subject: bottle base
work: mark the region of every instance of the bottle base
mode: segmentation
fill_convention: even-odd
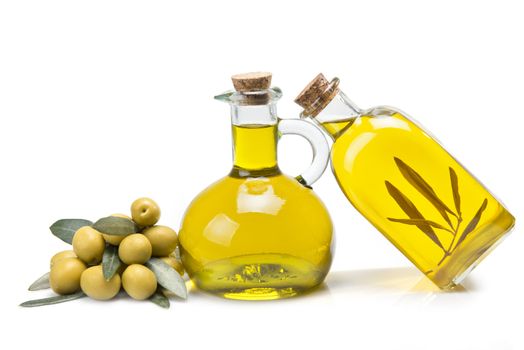
[[[225,293],[221,294],[221,296],[228,299],[239,300],[251,300],[256,301],[271,300],[287,298],[295,296],[302,292],[295,289],[290,287],[291,288],[254,288],[246,289],[238,291],[229,291]]]
[[[483,259],[487,256],[511,233],[514,226],[514,220],[511,216],[511,224],[502,230],[491,230],[487,229],[483,234],[479,234],[476,239],[469,244],[467,249],[461,252],[457,252],[447,263],[442,265],[436,272],[427,274],[428,277],[440,288],[444,290],[451,290],[462,282],[475,268]]]
[[[192,273],[191,278],[197,287],[203,291],[229,299],[240,300],[272,300],[292,297],[301,294],[318,285],[324,280],[329,268],[321,269],[307,261],[289,255],[279,254],[257,254],[255,255],[248,255],[225,259],[207,264],[200,270]]]

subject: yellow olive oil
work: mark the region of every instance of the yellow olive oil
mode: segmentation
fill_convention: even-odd
[[[332,169],[342,190],[353,205],[409,259],[434,282],[442,288],[451,288],[461,280],[501,239],[514,226],[514,217],[492,196],[490,192],[432,138],[414,123],[397,111],[387,108],[374,108],[355,118],[322,122],[324,129],[330,133],[335,141],[332,150]]]
[[[233,147],[234,151],[234,166],[242,169],[251,170],[259,170],[266,169],[273,173],[277,165],[277,161],[276,154],[274,150],[277,143],[277,128],[276,124],[270,125],[249,124],[247,125],[233,125],[232,130],[233,138],[235,142]]]
[[[342,133],[352,125],[355,120],[355,118],[350,118],[348,119],[344,119],[326,122],[321,124],[324,129],[335,139],[339,137]]]
[[[332,258],[331,248],[333,227],[327,210],[312,190],[303,186],[295,179],[282,174],[278,168],[276,159],[277,125],[252,125],[233,125],[234,149],[234,167],[230,174],[213,184],[202,192],[192,201],[185,214],[179,236],[183,263],[194,283],[202,290],[231,299],[254,300],[276,299],[295,295],[320,284],[329,270]]]

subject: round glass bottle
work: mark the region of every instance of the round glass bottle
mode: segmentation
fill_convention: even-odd
[[[270,88],[271,75],[267,73],[249,74],[232,76],[236,91],[229,91],[215,98],[231,105],[234,164],[230,173],[210,186],[198,195],[187,208],[180,232],[181,256],[189,276],[199,289],[231,299],[256,300],[276,299],[296,295],[320,284],[328,273],[332,259],[333,226],[329,214],[324,205],[309,186],[321,176],[327,164],[329,151],[327,142],[319,129],[308,123],[300,120],[280,120],[276,113],[276,103],[281,96],[281,91],[276,87]],[[299,134],[307,138],[313,147],[315,156],[309,169],[299,177],[295,178],[282,174],[277,163],[277,143],[280,135],[287,133]]]

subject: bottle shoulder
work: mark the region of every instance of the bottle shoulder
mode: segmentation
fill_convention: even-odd
[[[312,189],[305,187],[292,177],[284,174],[280,174],[276,176],[244,178],[237,178],[230,176],[226,176],[213,183],[198,194],[193,200],[187,209],[187,213],[201,211],[207,211],[211,208],[216,208],[219,203],[221,211],[233,213],[255,211],[264,212],[266,209],[269,214],[276,212],[284,212],[301,207],[305,210],[309,209],[314,212],[327,212],[325,205]]]
[[[351,164],[362,163],[371,163],[369,159],[404,150],[414,154],[419,154],[421,150],[430,148],[434,152],[446,152],[433,136],[429,134],[409,117],[392,107],[380,106],[364,111],[354,122],[348,130],[336,139],[332,147],[332,168],[336,175],[344,164],[344,171],[355,168]],[[379,166],[380,162],[372,165]]]
[[[200,193],[197,197],[213,194],[217,196],[221,195],[225,190],[230,196],[240,192],[244,192],[252,194],[261,194],[269,190],[276,193],[289,193],[290,191],[294,191],[315,194],[312,190],[302,185],[294,178],[286,174],[281,173],[271,176],[243,177],[237,177],[228,175],[221,178],[211,184],[202,191]]]
[[[344,131],[335,141],[334,147],[338,145],[349,141],[353,142],[355,138],[368,138],[375,137],[392,132],[402,131],[407,133],[412,132],[418,133],[425,132],[423,128],[418,125],[409,117],[404,113],[392,107],[383,106],[379,106],[364,111],[360,116],[356,117],[351,126]],[[346,142],[341,142],[342,139]]]

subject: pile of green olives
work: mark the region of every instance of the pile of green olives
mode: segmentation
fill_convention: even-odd
[[[174,254],[178,244],[177,233],[170,227],[157,225],[160,215],[160,209],[156,202],[149,198],[142,197],[134,201],[131,206],[131,217],[123,214],[114,214],[110,216],[125,218],[133,221],[139,228],[138,232],[131,232],[126,235],[113,235],[102,233],[90,226],[80,227],[74,234],[72,241],[72,250],[61,251],[51,258],[50,265],[49,284],[53,291],[61,295],[71,294],[81,291],[91,298],[99,300],[109,300],[116,296],[122,288],[131,297],[138,300],[148,299],[157,291],[158,285],[154,272],[144,265],[151,257],[160,258],[182,276],[184,272],[184,268],[181,262]],[[111,279],[106,280],[103,273],[102,260],[105,250],[109,245],[118,247],[118,256],[121,261],[121,266]]]

